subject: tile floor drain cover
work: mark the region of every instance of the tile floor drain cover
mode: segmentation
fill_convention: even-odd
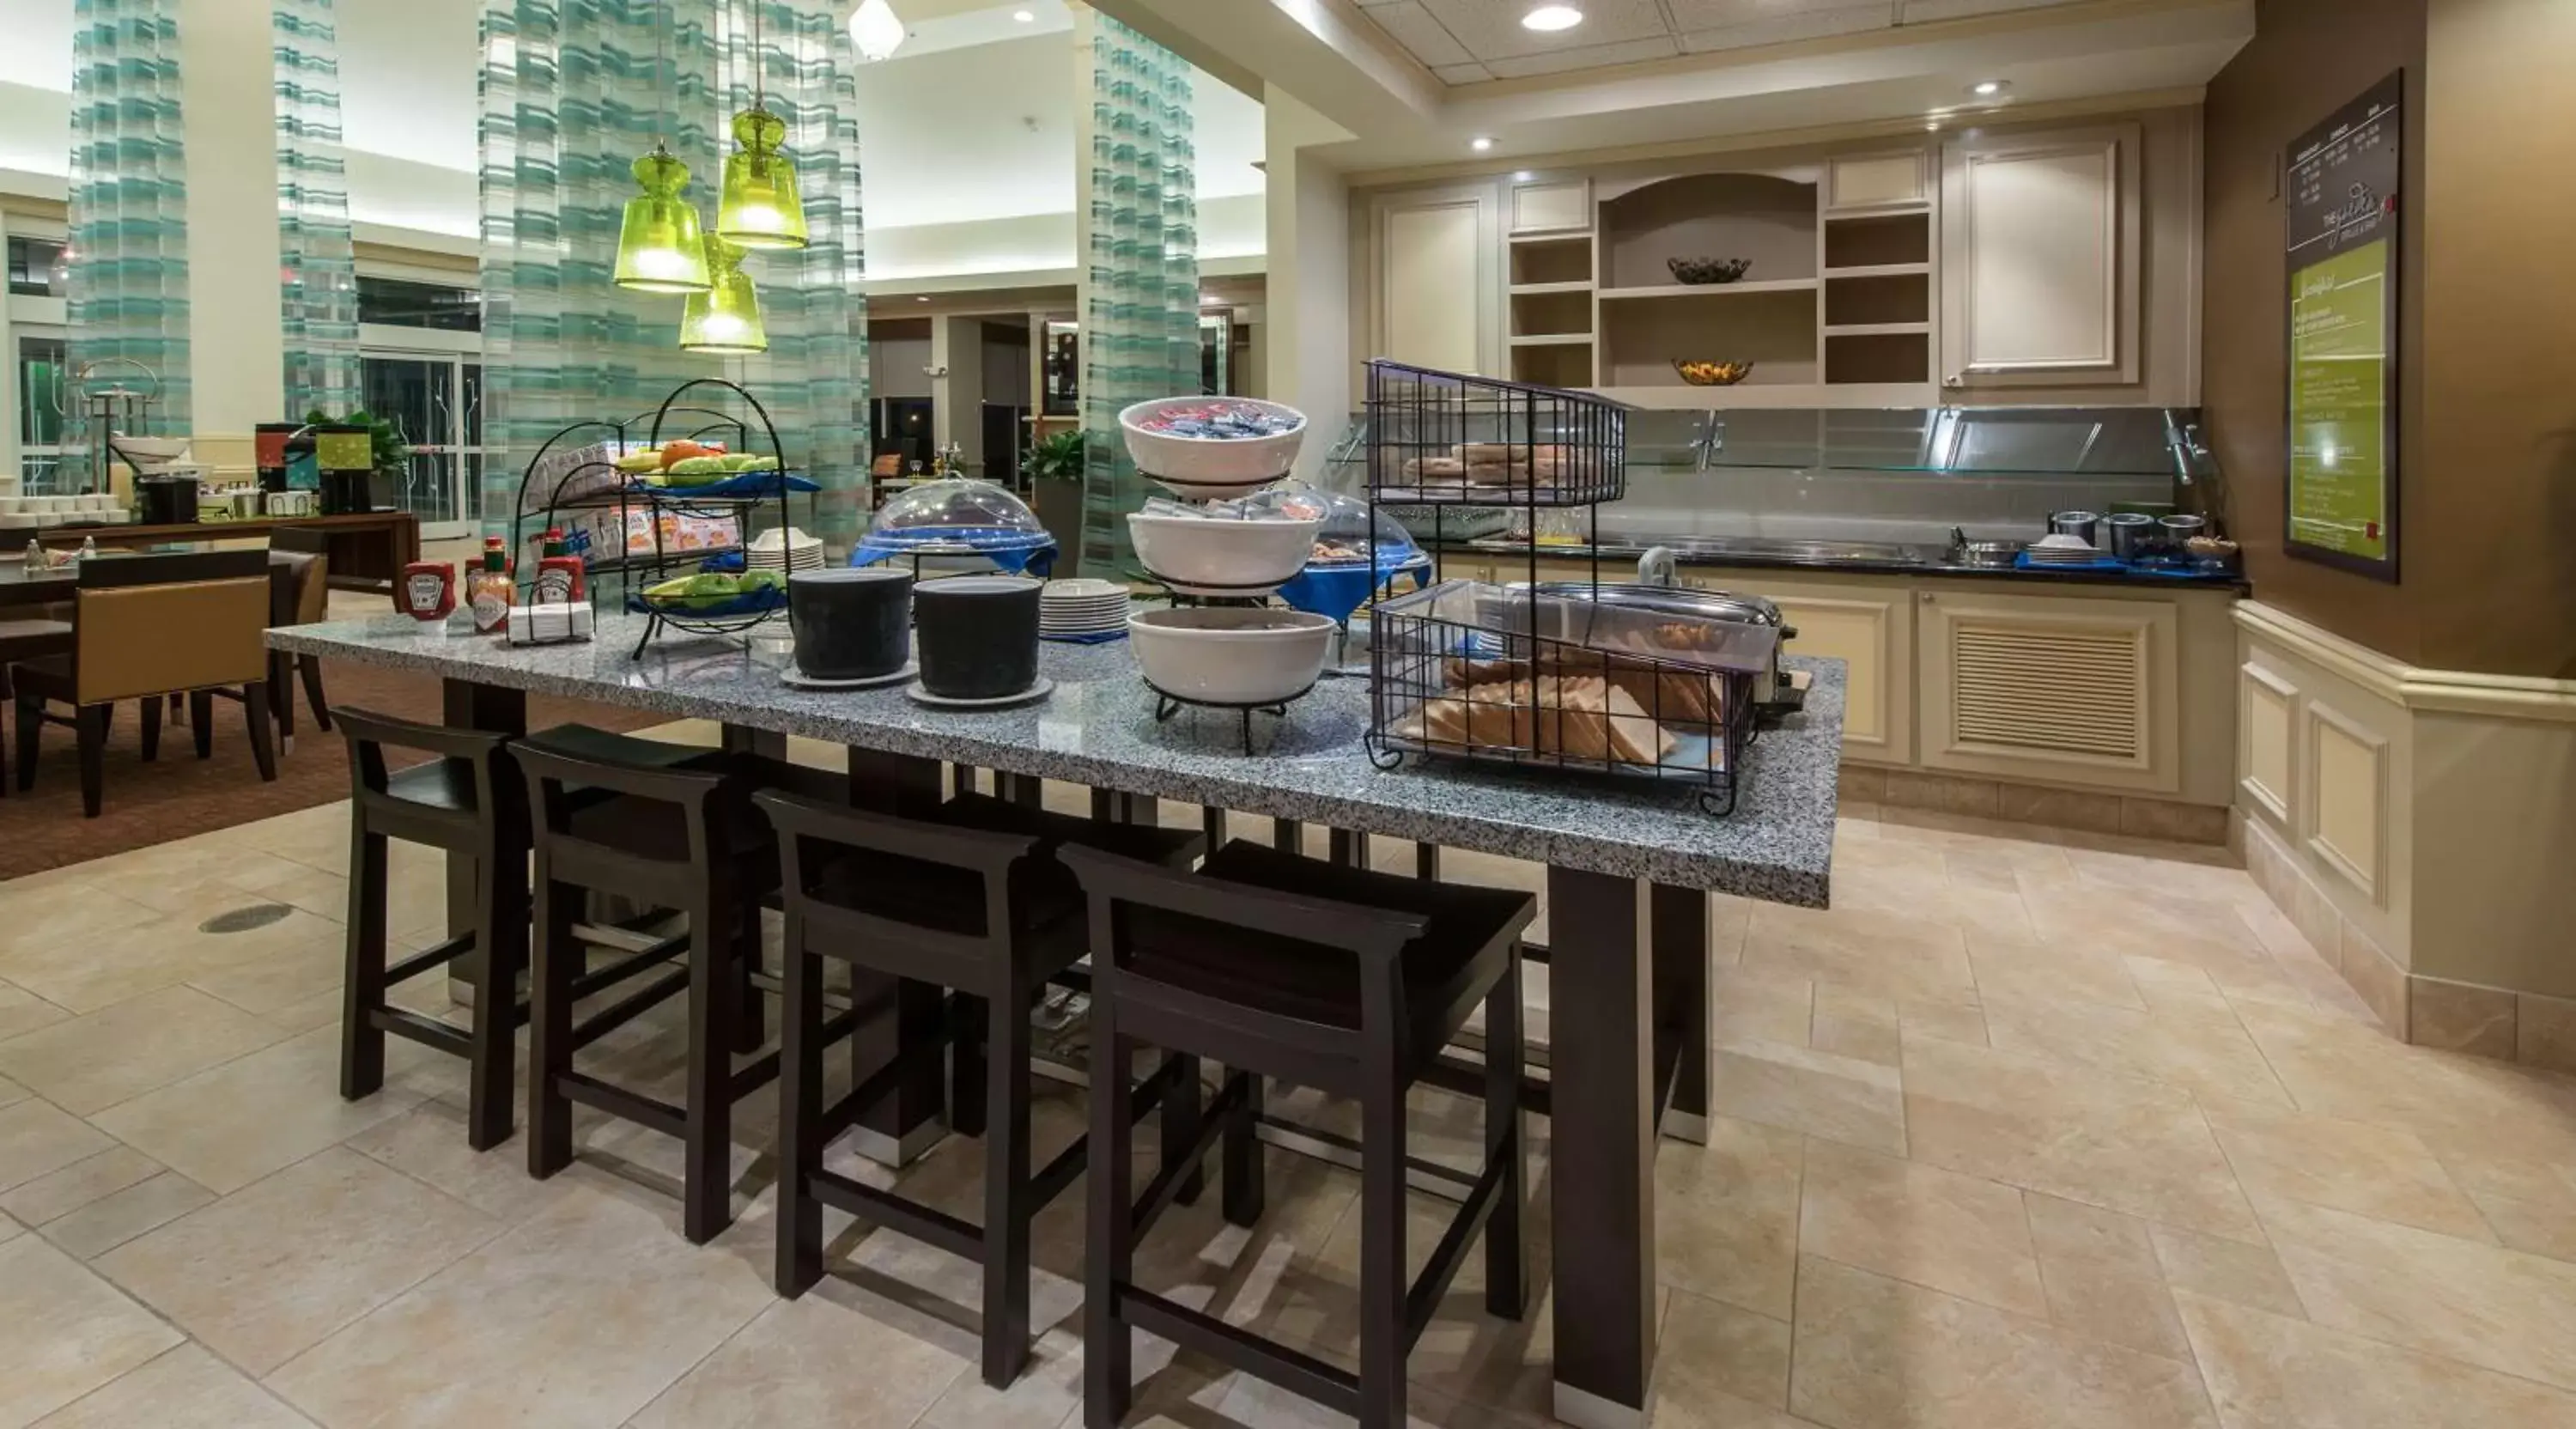
[[[227,910],[208,919],[199,925],[199,931],[210,934],[236,933],[266,926],[286,918],[293,910],[288,904],[264,903]]]

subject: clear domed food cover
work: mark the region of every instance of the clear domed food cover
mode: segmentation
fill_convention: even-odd
[[[891,497],[876,515],[852,563],[863,564],[895,554],[985,554],[1035,551],[1053,545],[1053,540],[1028,506],[1001,486],[978,479],[959,478],[925,482]]]
[[[1394,517],[1361,498],[1307,488],[1300,494],[1321,501],[1325,520],[1317,533],[1310,566],[1367,568],[1371,560],[1371,531],[1375,532],[1375,565],[1382,570],[1411,563],[1422,554],[1412,536]]]

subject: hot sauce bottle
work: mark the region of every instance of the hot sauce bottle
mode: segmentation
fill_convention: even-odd
[[[508,556],[501,536],[486,537],[482,568],[468,581],[467,600],[472,612],[474,627],[478,633],[500,633],[505,631],[510,609],[515,599],[515,587],[508,570]]]

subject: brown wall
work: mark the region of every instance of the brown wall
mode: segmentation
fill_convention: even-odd
[[[2431,0],[2426,128],[2433,148],[2418,192],[2429,269],[2424,290],[2423,429],[2427,464],[2416,478],[2437,535],[2406,575],[2422,626],[2427,665],[2509,674],[2576,678],[2576,245],[2576,63],[2576,5],[2564,0]]]
[[[2562,0],[2259,0],[2257,36],[2210,85],[2205,117],[2204,399],[2215,449],[2233,484],[2235,521],[2258,598],[2399,659],[2424,666],[2501,674],[2576,677],[2576,273],[2566,235],[2575,231],[2576,91],[2566,61],[2576,50],[2576,5]],[[2400,584],[2392,586],[2285,555],[2281,547],[2285,358],[2283,222],[2277,179],[2286,143],[2388,72],[2405,68],[2407,169],[2401,227]]]
[[[2230,482],[2234,525],[2257,598],[2401,660],[2424,663],[2422,594],[2431,536],[2422,520],[2440,490],[2425,470],[2423,285],[2425,210],[2422,184],[2427,0],[2259,0],[2256,36],[2209,85],[2204,118],[2203,402],[2212,446]],[[2408,71],[2404,107],[2408,194],[2401,215],[2399,539],[2406,580],[2397,587],[2289,556],[2283,552],[2286,382],[2286,222],[2279,185],[2288,142],[2397,68]]]

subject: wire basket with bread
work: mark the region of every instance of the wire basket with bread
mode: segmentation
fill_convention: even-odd
[[[1702,806],[1715,813],[1731,812],[1737,771],[1753,728],[1756,678],[1774,664],[1778,635],[1775,627],[1609,604],[1515,587],[1455,580],[1379,604],[1374,615],[1371,755],[1388,768],[1408,756],[1471,759],[1700,784]]]

